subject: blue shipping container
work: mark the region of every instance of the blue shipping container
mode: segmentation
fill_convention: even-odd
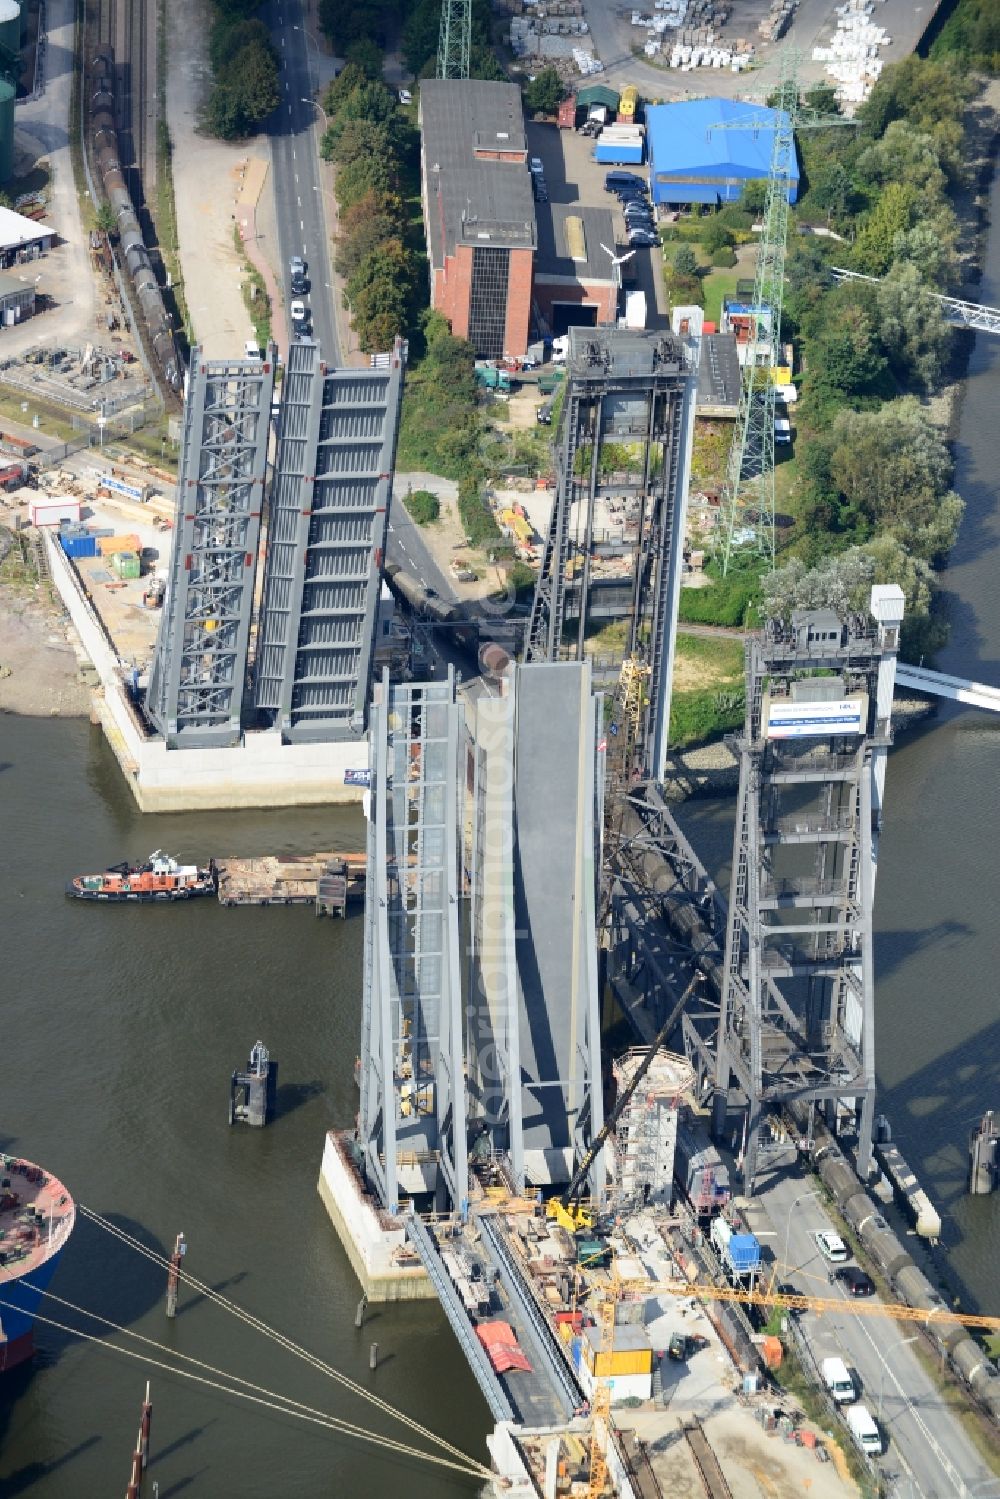
[[[98,552],[98,545],[97,538],[92,535],[82,536],[78,535],[72,536],[62,535],[60,538],[63,549],[66,555],[71,558],[95,557]]]
[[[753,1234],[733,1234],[728,1242],[726,1253],[733,1267],[737,1272],[744,1273],[759,1268],[761,1260],[761,1251],[759,1242]]]
[[[633,146],[626,143],[610,143],[604,144],[599,140],[595,146],[594,158],[597,163],[607,165],[641,165],[644,158],[644,145],[641,141]]]

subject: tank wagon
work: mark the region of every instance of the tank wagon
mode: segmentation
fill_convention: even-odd
[[[93,58],[91,70],[90,125],[94,165],[108,202],[116,217],[121,254],[127,273],[135,289],[140,311],[156,361],[169,388],[179,393],[183,384],[183,367],[169,315],[166,310],[120,164],[115,115],[113,54],[110,48],[102,48]]]
[[[909,1306],[935,1314],[924,1328],[995,1422],[1000,1423],[1000,1376],[984,1349],[951,1313],[945,1301],[910,1256],[861,1183],[831,1135],[821,1124],[814,1127],[814,1159],[820,1176],[847,1222],[853,1227],[863,1245],[883,1271],[894,1291]]]

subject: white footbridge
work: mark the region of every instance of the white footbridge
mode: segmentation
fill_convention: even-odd
[[[896,669],[896,686],[908,687],[936,697],[948,699],[989,711],[1000,712],[1000,689],[935,671],[898,662]]]

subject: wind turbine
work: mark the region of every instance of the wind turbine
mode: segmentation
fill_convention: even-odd
[[[616,255],[614,250],[601,243],[601,247],[611,260],[613,283],[617,292],[621,286],[621,274],[620,267],[637,253],[635,248],[620,256]]]

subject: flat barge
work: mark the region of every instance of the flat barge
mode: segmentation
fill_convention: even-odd
[[[313,905],[318,914],[345,914],[348,899],[364,898],[366,859],[365,853],[327,852],[304,855],[283,855],[224,859],[217,864],[218,900],[224,906],[282,906]]]

